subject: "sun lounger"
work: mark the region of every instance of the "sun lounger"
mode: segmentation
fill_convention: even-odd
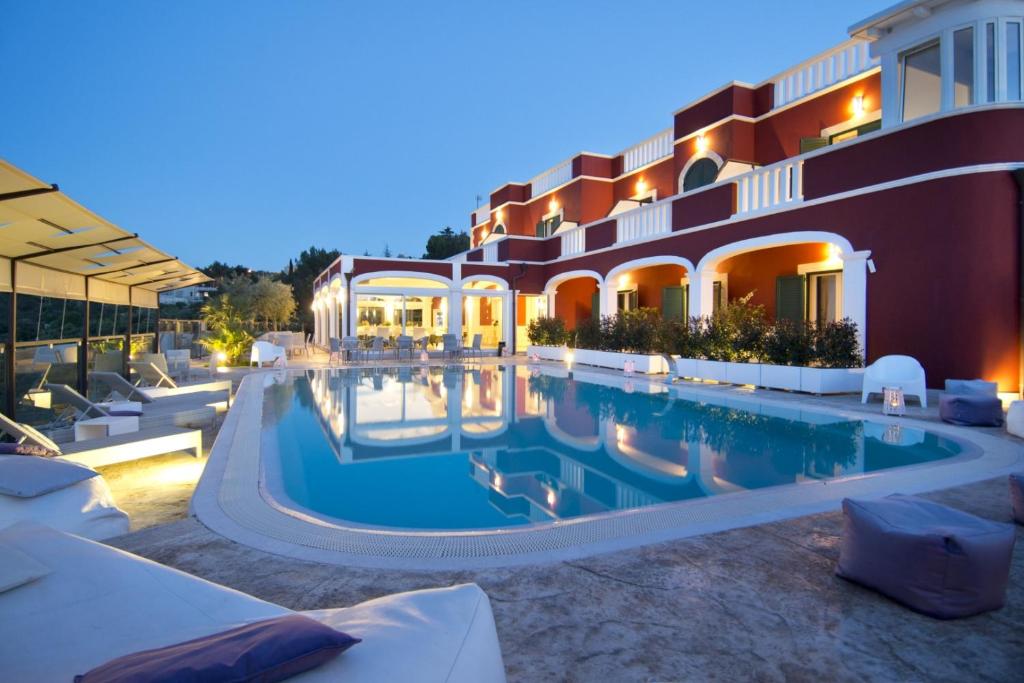
[[[42,434],[30,426],[12,420],[0,413],[0,430],[12,437],[19,443],[29,443],[58,453],[60,458],[79,463],[93,468],[181,451],[192,451],[196,458],[202,455],[202,431],[166,425],[108,437],[60,444]]]
[[[117,657],[213,634],[250,622],[291,614],[290,610],[130,554],[33,523],[21,523],[0,531],[0,543],[29,557],[50,573],[0,594],[0,681],[67,681]],[[506,679],[489,600],[476,584],[463,585],[391,595],[350,607],[301,613],[363,640],[338,658],[291,679],[297,683],[328,681],[430,681],[500,683]]]
[[[177,383],[170,377],[166,359],[163,354],[149,354],[136,361],[129,361],[129,367],[139,375],[139,384],[155,387],[164,387],[177,388]]]
[[[174,397],[191,396],[192,400],[211,398],[207,396],[196,396],[196,394],[214,394],[229,408],[231,395],[232,385],[230,380],[222,380],[169,387],[142,387],[134,385],[116,372],[92,372],[89,376],[90,382],[100,382],[121,396],[124,400],[135,401],[146,404]]]
[[[200,426],[212,423],[216,417],[216,409],[208,404],[221,399],[212,394],[198,394],[191,397],[150,403],[142,406],[142,414],[139,418],[140,430],[166,425],[187,426]],[[110,416],[110,411],[97,404],[90,401],[68,385],[58,384],[46,384],[46,388],[51,391],[55,403],[63,403],[69,406],[82,417],[99,417]]]
[[[67,487],[32,498],[14,497],[0,494],[0,529],[16,523],[30,521],[91,539],[102,540],[127,533],[129,529],[128,515],[117,507],[107,483],[102,476],[96,476]],[[0,680],[18,680],[7,678],[0,672]],[[35,457],[31,456],[7,456],[12,457]]]

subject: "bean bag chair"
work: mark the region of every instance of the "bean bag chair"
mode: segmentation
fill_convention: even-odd
[[[836,575],[873,589],[902,604],[924,614],[941,619],[959,618],[1001,608],[1004,604],[1015,534],[1013,526],[987,520],[929,501],[909,496],[896,495],[880,500],[843,499],[843,533]]]
[[[978,394],[951,394],[945,393],[940,396],[939,409],[940,418],[947,423],[964,426],[1001,426],[1003,422],[1002,402],[996,397]]]

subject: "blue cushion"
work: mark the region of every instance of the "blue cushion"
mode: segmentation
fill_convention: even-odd
[[[968,380],[948,379],[945,382],[945,392],[952,394],[963,395],[979,395],[996,397],[998,392],[998,386],[996,382],[992,382],[979,379]]]
[[[945,393],[940,396],[939,413],[941,419],[946,422],[957,425],[966,426],[1000,426],[1003,422],[1002,402],[996,397],[977,394],[965,394],[961,395]]]
[[[294,614],[257,622],[178,644],[119,657],[74,678],[75,683],[213,683],[222,681],[271,683],[289,678],[316,667],[336,657],[360,640],[305,616]]]

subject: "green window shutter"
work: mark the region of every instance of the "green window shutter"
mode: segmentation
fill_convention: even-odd
[[[683,287],[664,287],[662,293],[662,312],[663,318],[678,320],[685,317],[685,293]]]
[[[723,296],[722,281],[715,281],[713,284],[713,303],[712,314],[716,313],[723,308],[726,302]]]
[[[858,132],[858,136],[873,132],[881,129],[881,119],[873,121],[858,127],[857,132]]]
[[[802,154],[817,149],[828,146],[829,140],[823,137],[803,137],[800,141],[800,153]]]
[[[542,220],[536,224],[536,237],[545,237],[545,222]]]
[[[779,276],[776,280],[776,320],[784,320],[801,321],[805,319],[806,301],[806,277],[801,275],[793,276]]]
[[[592,307],[591,310],[591,317],[597,319],[600,315],[600,291],[592,293],[591,303]]]
[[[683,318],[687,320],[690,316],[689,302],[689,298],[690,290],[688,282],[682,287],[683,291]]]

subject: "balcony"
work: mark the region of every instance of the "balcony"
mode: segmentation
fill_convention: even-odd
[[[774,107],[779,108],[818,91],[867,71],[879,65],[879,60],[870,56],[867,42],[855,39],[848,41],[781,74],[774,79]]]
[[[623,173],[627,173],[669,156],[673,154],[673,129],[669,128],[629,148],[622,152],[623,160]]]
[[[586,251],[586,233],[584,228],[577,227],[567,231],[560,233],[561,249],[561,256],[564,257],[582,253]]]
[[[531,189],[531,197],[535,198],[555,188],[568,182],[572,179],[572,160],[570,159],[563,162],[533,178],[529,182]]]
[[[736,177],[734,182],[737,186],[737,214],[744,214],[801,202],[803,198],[802,176],[803,160],[798,157],[762,167]]]
[[[631,242],[671,232],[671,202],[663,201],[656,203],[642,206],[616,216],[616,243]]]

